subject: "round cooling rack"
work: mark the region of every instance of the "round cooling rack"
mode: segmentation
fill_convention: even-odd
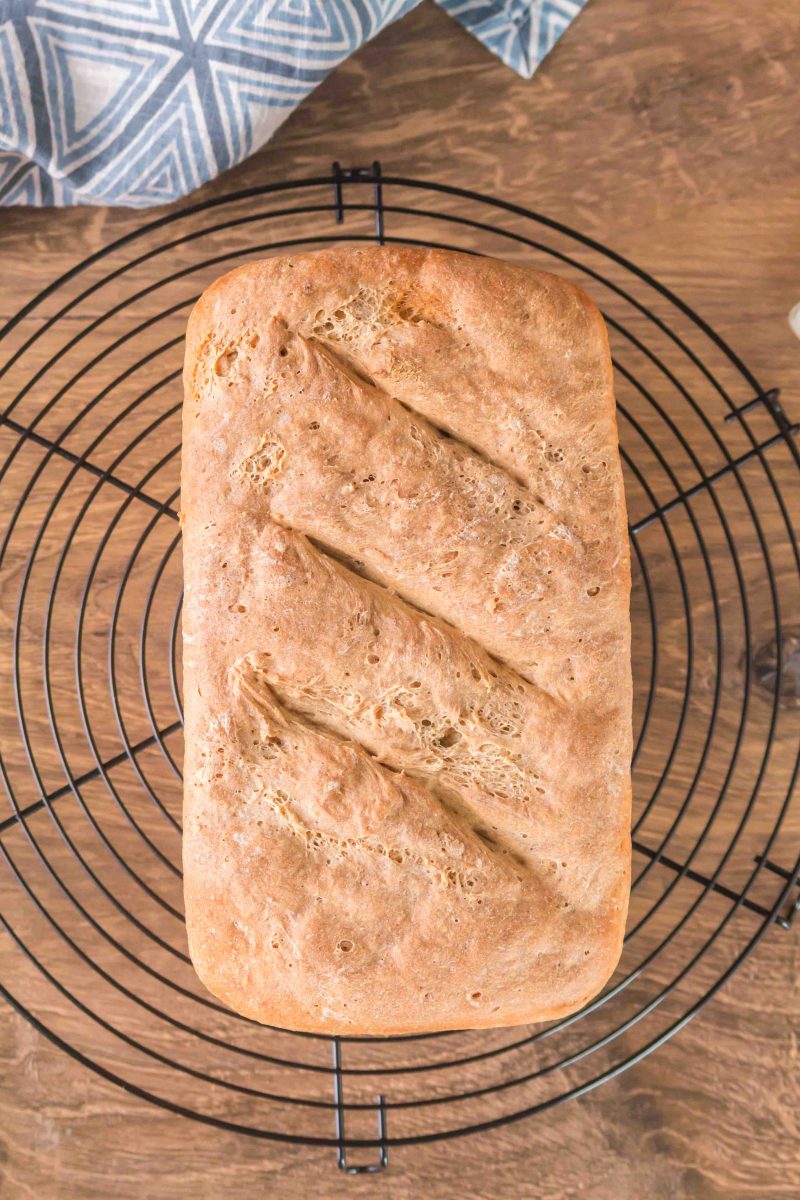
[[[798,548],[790,513],[797,510],[800,457],[776,390],[765,390],[713,330],[666,288],[610,250],[551,219],[471,191],[334,165],[333,174],[231,193],[149,221],[60,277],[15,315],[0,335],[5,358],[0,426],[4,705],[0,733],[6,811],[0,811],[4,993],[20,1014],[76,1060],[138,1096],[208,1125],[284,1142],[331,1146],[344,1170],[379,1170],[393,1147],[468,1134],[540,1112],[601,1085],[662,1045],[714,995],[768,931],[783,937],[797,908],[799,806],[792,796],[798,770]],[[204,991],[189,963],[182,917],[180,846],[181,759],[179,458],[183,329],[198,293],[229,268],[273,253],[371,240],[461,249],[555,270],[585,287],[605,313],[612,347],[632,546],[635,715],[633,892],[623,960],[606,990],[580,1013],[545,1026],[396,1039],[332,1039],[262,1027],[233,1014]]]

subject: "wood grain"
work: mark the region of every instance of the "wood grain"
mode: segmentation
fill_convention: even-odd
[[[785,317],[800,295],[798,276],[800,151],[795,119],[800,11],[794,0],[667,0],[593,0],[531,83],[519,80],[430,2],[392,26],[334,73],[287,122],[269,146],[200,193],[208,197],[257,183],[326,172],[334,158],[349,166],[381,159],[384,170],[486,191],[546,213],[608,244],[664,281],[713,324],[766,386],[781,385],[786,410],[800,414],[800,350]],[[774,928],[733,979],[675,1039],[600,1091],[488,1135],[396,1151],[383,1177],[347,1179],[338,1173],[330,1149],[292,1149],[191,1124],[134,1098],[76,1064],[6,1008],[0,1017],[2,1111],[0,1195],[9,1200],[126,1197],[293,1197],[353,1195],[621,1200],[786,1200],[798,1194],[798,982],[800,971],[797,935]],[[4,279],[0,310],[5,317],[57,274],[142,222],[142,215],[119,210],[5,211],[0,218]],[[698,618],[698,670],[691,725],[673,776],[678,794],[691,776],[714,695],[713,601],[697,544],[686,521],[673,524]],[[666,738],[674,725],[685,639],[671,554],[662,529],[644,534],[657,600],[666,687],[653,720]],[[132,573],[121,618],[118,652],[123,710],[134,739],[148,734],[129,674],[137,654],[137,614],[153,574],[143,566]],[[144,853],[123,814],[105,812],[100,784],[86,789],[87,804],[103,815],[103,831],[169,904],[180,907],[179,882]],[[2,976],[65,1036],[83,1037],[71,1006],[4,945]],[[741,548],[756,633],[770,624],[767,588],[757,586],[761,550],[735,488],[720,490]],[[33,657],[47,584],[71,519],[90,491],[83,479],[43,544],[40,572],[32,577],[28,636]],[[134,882],[107,872],[107,851],[86,840],[87,859],[118,898],[139,897],[137,915],[178,947],[179,923]],[[18,900],[18,887],[4,870],[3,905],[56,973],[80,982],[74,960]],[[54,663],[73,770],[91,768],[77,710],[68,647],[54,631]],[[728,565],[721,574],[730,698],[720,704],[725,734],[735,730],[742,636],[736,625],[735,579]],[[25,538],[41,519],[57,476],[50,473],[27,511],[0,592],[4,648],[24,562]],[[63,604],[76,604],[75,581],[85,573],[113,504],[103,494],[71,547]],[[114,547],[100,560],[89,602],[100,655],[125,555]],[[699,869],[713,869],[742,811],[757,764],[744,761],[724,813],[697,862]],[[177,864],[180,846],[124,766],[119,783],[135,817],[166,858]],[[785,723],[753,826],[761,837],[773,818],[797,729]],[[95,460],[105,467],[165,404],[160,394],[100,446]],[[669,852],[687,854],[713,800],[715,762]],[[87,977],[84,993],[141,1037],[150,1029],[142,1014]],[[782,583],[793,579],[780,518],[751,472]],[[145,773],[177,814],[180,791],[157,750],[142,759]],[[694,478],[690,463],[653,420],[649,430],[685,484]],[[119,401],[111,391],[106,406],[77,429],[70,444],[80,453]],[[664,761],[656,737],[636,769],[644,796]],[[127,929],[110,900],[92,895],[91,912],[124,941]],[[712,554],[723,560],[724,537],[707,501],[698,507]],[[99,1034],[85,1049],[133,1071],[125,1050]],[[707,986],[731,954],[732,934],[697,969]],[[68,394],[77,406],[112,379],[102,366]],[[174,284],[135,309],[139,320],[189,293]],[[171,611],[154,606],[151,655],[163,654]],[[727,906],[720,898],[697,913],[695,938],[712,931]],[[641,832],[654,843],[674,813],[666,796]],[[652,872],[636,895],[637,914],[658,899],[666,883]],[[36,798],[19,747],[9,763],[24,800]],[[153,457],[146,442],[119,467],[132,482]],[[779,481],[797,496],[795,469],[784,451],[773,458]],[[147,485],[160,500],[169,496],[176,477],[173,462]],[[125,554],[144,530],[148,514],[126,515]],[[627,482],[633,515],[649,512],[650,500],[631,476]],[[32,878],[38,867],[16,832],[11,853]],[[40,452],[29,448],[11,478],[20,490]],[[114,753],[120,739],[113,723],[97,730],[101,753]],[[673,486],[653,459],[647,477],[663,500]],[[109,705],[106,684],[89,676],[90,709]],[[167,551],[172,524],[151,533],[151,560]],[[30,694],[33,731],[47,729],[42,695]],[[705,463],[713,461],[713,448],[698,422],[692,440]],[[14,733],[14,710],[4,704],[0,717],[3,751]],[[64,780],[52,750],[43,758],[47,787]],[[642,947],[670,924],[662,910],[641,935]],[[161,586],[169,597],[179,584],[179,563],[168,564]],[[476,1063],[464,1073],[465,1086],[487,1082],[487,1068]],[[78,835],[85,817],[64,807],[64,827]],[[684,952],[678,938],[663,969],[665,983]],[[641,577],[633,594],[637,622],[647,617]],[[751,712],[751,728],[763,732],[769,711],[765,703]],[[41,835],[48,854],[64,855],[53,830]],[[143,389],[167,369],[155,363],[140,374]],[[796,819],[779,844],[787,858],[798,833]],[[725,879],[742,884],[747,864],[736,859]],[[64,877],[79,889],[81,872],[60,857]],[[136,941],[150,965],[163,966],[161,952]],[[209,1031],[229,1031],[228,1017],[208,1014]],[[247,231],[229,235],[231,253],[247,248]],[[693,984],[664,1007],[677,1016]],[[480,1105],[483,1118],[502,1110],[497,1096]],[[42,405],[35,392],[21,409],[22,420]],[[142,993],[157,1006],[161,987],[152,981]],[[165,451],[174,440],[174,422],[159,433]],[[649,655],[643,649],[638,666],[644,684]],[[722,415],[704,391],[708,414]],[[3,430],[2,455],[14,440]],[[91,349],[106,345],[100,328]],[[181,1048],[164,1035],[163,1049]],[[189,967],[180,981],[194,987]]]

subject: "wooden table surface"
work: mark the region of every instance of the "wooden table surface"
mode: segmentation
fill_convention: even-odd
[[[285,124],[270,145],[201,193],[208,196],[253,183],[326,172],[334,159],[353,166],[380,158],[385,171],[472,187],[547,213],[617,249],[672,287],[716,327],[766,385],[781,384],[786,408],[800,414],[800,344],[788,327],[787,313],[800,298],[800,139],[797,129],[800,9],[795,0],[593,0],[531,82],[521,81],[429,2],[390,28],[335,72]],[[0,1014],[1,1103],[0,1194],[6,1200],[205,1197],[416,1196],[617,1200],[775,1200],[800,1195],[798,1055],[798,937],[772,929],[735,977],[674,1040],[602,1089],[530,1120],[468,1139],[397,1152],[386,1175],[348,1179],[337,1172],[330,1149],[293,1149],[197,1126],[132,1097],[77,1065],[8,1009]],[[125,211],[79,209],[62,211],[4,211],[0,217],[4,318],[50,279],[143,219]]]

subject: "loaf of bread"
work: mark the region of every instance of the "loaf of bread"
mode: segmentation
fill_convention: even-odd
[[[207,988],[241,1014],[279,1027],[336,1034],[384,1035],[517,1024],[559,1017],[580,1007],[608,981],[620,954],[629,891],[631,710],[628,540],[608,345],[602,317],[583,291],[556,277],[495,260],[433,250],[369,246],[272,259],[236,269],[205,292],[190,318],[186,356],[183,454],[185,771],[185,901],[191,959]]]

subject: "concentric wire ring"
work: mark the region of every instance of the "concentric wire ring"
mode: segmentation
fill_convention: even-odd
[[[756,693],[750,664],[759,646],[777,638],[797,597],[800,559],[784,491],[797,487],[798,453],[785,422],[768,403],[744,415],[737,410],[764,391],[743,364],[695,313],[642,270],[558,222],[491,198],[437,184],[383,176],[376,190],[374,173],[357,171],[236,192],[151,221],[85,260],[26,305],[0,334],[10,353],[0,375],[9,393],[0,428],[6,524],[0,560],[15,596],[14,622],[4,653],[14,686],[15,722],[0,740],[8,813],[0,822],[0,848],[9,876],[2,909],[16,980],[4,991],[20,1013],[77,1060],[143,1098],[211,1125],[289,1142],[347,1147],[409,1144],[486,1129],[550,1108],[615,1076],[673,1035],[720,987],[786,908],[798,871],[790,808],[798,769],[796,728],[775,695]],[[177,474],[183,325],[196,296],[217,274],[253,257],[375,237],[376,224],[385,241],[497,254],[567,274],[590,290],[605,313],[612,345],[631,524],[636,712],[634,889],[623,963],[604,993],[577,1015],[531,1030],[454,1033],[395,1039],[340,1039],[332,1069],[329,1039],[258,1027],[209,998],[191,971],[180,917],[180,583]],[[388,1133],[344,1137],[335,1114],[359,1127],[382,1090]],[[62,1017],[43,1021],[36,1009],[57,993]]]

